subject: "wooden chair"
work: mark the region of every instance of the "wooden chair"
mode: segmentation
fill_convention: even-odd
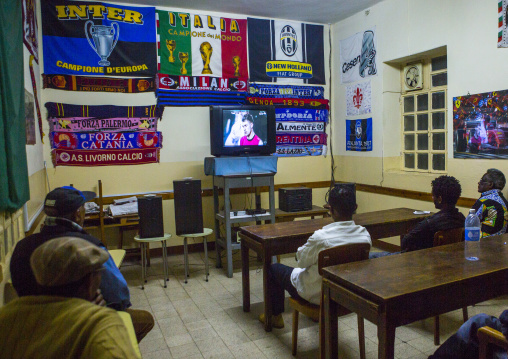
[[[477,333],[479,341],[479,359],[483,359],[492,358],[492,345],[503,348],[506,351],[508,351],[508,341],[501,332],[487,326],[486,326],[479,329]]]
[[[433,247],[444,245],[461,242],[464,241],[465,235],[465,230],[462,226],[461,228],[457,228],[448,230],[438,231],[434,235]],[[440,329],[439,316],[434,316],[434,345],[440,345]],[[468,314],[467,307],[462,308],[463,312],[463,316],[464,322],[468,320]]]
[[[334,247],[321,251],[318,258],[318,270],[320,275],[322,275],[322,268],[340,264],[369,259],[368,258],[370,247],[369,243],[356,243],[352,244]],[[318,322],[321,320],[320,305],[316,305],[308,302],[302,299],[289,298],[289,304],[293,311],[292,342],[292,353],[295,357],[297,353],[298,326],[299,312],[311,318],[313,321]],[[365,359],[365,346],[364,325],[363,318],[358,315],[358,327],[360,351],[360,358]],[[347,308],[340,307],[338,311],[338,317],[351,313]],[[320,341],[322,338],[320,324]],[[324,348],[323,344],[321,347]]]

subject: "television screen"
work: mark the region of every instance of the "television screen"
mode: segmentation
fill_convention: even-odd
[[[264,146],[267,142],[267,112],[264,110],[240,109],[222,110],[223,131],[223,143],[225,147],[248,146]]]
[[[274,153],[276,145],[275,124],[275,111],[273,106],[263,106],[239,105],[237,106],[212,106],[210,109],[210,128],[211,154],[215,156],[237,156],[260,155],[268,155]]]

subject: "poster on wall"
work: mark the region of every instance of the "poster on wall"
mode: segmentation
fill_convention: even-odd
[[[340,53],[341,75],[341,83],[346,83],[357,82],[373,76],[377,75],[376,59],[377,39],[375,36],[376,32],[374,28],[358,33],[348,38],[340,41]]]
[[[508,48],[508,32],[507,28],[508,22],[508,0],[500,0],[498,3],[498,40],[497,44],[498,48]]]
[[[370,114],[372,110],[371,107],[371,85],[370,81],[359,83],[360,84],[351,85],[346,87],[346,116],[356,116],[366,114]]]
[[[248,18],[248,29],[249,65],[250,81],[307,84],[326,84],[324,66],[324,48],[323,25],[316,25],[284,20],[269,20],[253,18]]]
[[[43,45],[44,51],[44,73],[49,74],[112,76],[154,76],[157,71],[156,46],[155,7],[138,7],[98,2],[54,0],[41,1]]]
[[[503,90],[463,96],[458,96],[453,99],[453,118],[454,140],[454,158],[508,159],[508,90]]]
[[[38,30],[36,12],[36,0],[22,0],[22,8],[23,30],[23,41],[28,50],[29,50],[30,54],[34,56],[36,63],[38,63]]]
[[[247,55],[247,20],[227,18],[202,14],[172,12],[157,10],[157,28],[158,60],[159,72],[173,76],[212,76],[222,78],[248,78]]]
[[[346,151],[372,151],[372,118],[366,118],[368,119],[346,120]]]

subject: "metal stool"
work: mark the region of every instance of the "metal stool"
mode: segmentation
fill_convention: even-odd
[[[205,264],[206,280],[208,283],[209,269],[208,260],[207,243],[206,236],[207,236],[213,233],[213,230],[208,228],[204,228],[202,233],[186,234],[182,234],[179,236],[184,237],[184,257],[185,279],[184,283],[187,283],[187,279],[189,276],[188,261],[188,257],[187,238],[196,238],[203,237],[204,250],[205,258]]]
[[[169,280],[169,275],[167,259],[167,247],[166,242],[172,235],[166,232],[163,237],[140,238],[138,233],[133,239],[140,244],[141,251],[142,271],[142,289],[144,289],[144,283],[147,283],[146,276],[146,266],[147,244],[160,241],[162,244],[163,255],[164,277],[164,288],[167,288],[166,280]]]

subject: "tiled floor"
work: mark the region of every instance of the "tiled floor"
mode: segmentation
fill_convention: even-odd
[[[285,329],[275,329],[270,333],[265,332],[262,325],[257,319],[263,308],[262,299],[262,276],[261,263],[251,256],[251,313],[243,313],[242,306],[240,252],[234,254],[234,278],[227,278],[224,269],[215,268],[214,252],[210,254],[210,280],[206,283],[202,253],[191,254],[189,258],[191,271],[188,283],[184,284],[183,256],[169,256],[170,276],[167,288],[163,288],[162,263],[160,258],[153,259],[145,289],[141,290],[141,267],[137,261],[125,261],[121,269],[129,284],[133,308],[149,310],[156,319],[155,327],[139,345],[144,359],[165,358],[187,358],[191,359],[212,358],[224,359],[231,358],[291,358],[291,333],[292,317],[287,306],[284,315]],[[425,358],[436,350],[433,341],[433,320],[428,320],[397,328],[395,354],[398,359],[415,358]],[[352,314],[339,319],[339,358],[359,358],[356,315]],[[301,315],[297,358],[318,358],[318,324]],[[470,316],[483,312],[497,316],[508,307],[508,298],[500,298],[468,308]],[[441,338],[442,342],[459,328],[462,322],[462,310],[457,311],[441,316]],[[377,331],[374,325],[365,320],[367,358],[377,358]],[[284,264],[295,266],[294,256],[281,259]]]

